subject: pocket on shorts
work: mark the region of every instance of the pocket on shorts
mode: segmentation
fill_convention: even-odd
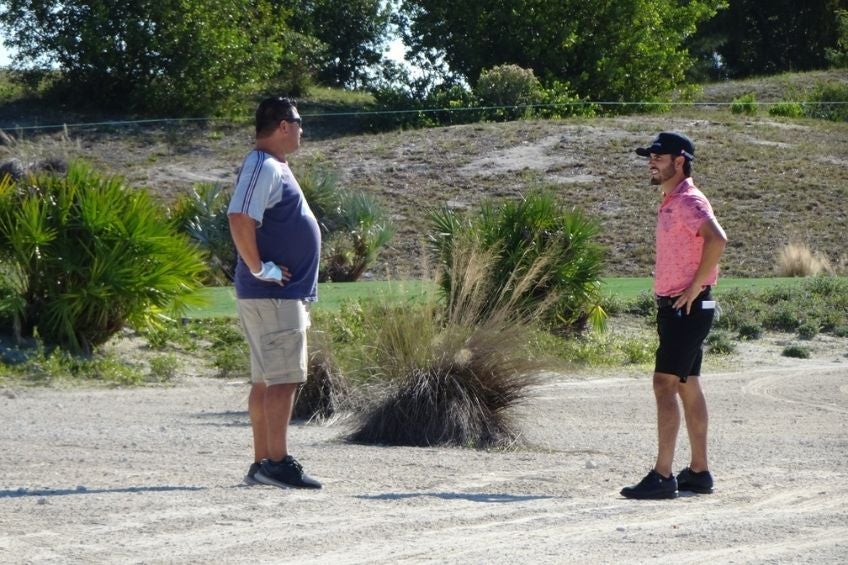
[[[268,333],[261,336],[262,363],[266,377],[271,381],[273,376],[286,375],[291,375],[291,379],[285,382],[301,382],[305,380],[307,367],[306,342],[306,335],[304,330],[285,330]]]

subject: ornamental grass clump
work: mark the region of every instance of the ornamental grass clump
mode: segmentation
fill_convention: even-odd
[[[518,325],[506,327],[496,325],[478,329],[460,345],[447,338],[453,346],[444,347],[427,365],[414,368],[395,378],[386,392],[363,416],[348,439],[357,443],[418,446],[443,445],[480,448],[511,446],[519,439],[520,434],[511,409],[527,398],[531,386],[537,382],[538,364],[518,354],[526,338],[525,329]]]
[[[828,259],[821,255],[810,250],[808,246],[802,243],[790,243],[782,248],[778,253],[777,260],[776,269],[778,276],[787,277],[803,277],[814,276],[823,273],[832,273],[833,269]]]
[[[499,295],[491,287],[493,279],[488,271],[495,263],[496,253],[491,249],[482,249],[478,242],[469,239],[455,244],[452,269],[454,279],[463,281],[443,304],[431,303],[414,308],[403,307],[383,308],[381,315],[372,316],[370,362],[375,380],[385,384],[371,388],[380,391],[372,404],[360,413],[349,440],[358,443],[421,446],[508,447],[521,437],[512,412],[514,407],[527,398],[545,364],[529,355],[530,322],[537,311],[518,308],[510,293],[500,293],[505,297],[492,307],[489,297]],[[518,286],[533,284],[520,277],[513,282]],[[527,277],[544,269],[531,265]]]
[[[334,359],[326,338],[316,332],[310,332],[308,340],[311,348],[309,359],[307,380],[298,390],[294,405],[293,414],[294,419],[312,422],[328,423],[341,416],[345,410],[351,407],[352,397],[352,387]]]

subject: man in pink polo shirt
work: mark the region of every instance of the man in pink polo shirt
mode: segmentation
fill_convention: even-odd
[[[701,493],[713,493],[713,479],[709,470],[707,456],[708,412],[700,380],[703,343],[712,325],[716,306],[709,292],[718,278],[718,263],[727,242],[726,234],[715,217],[710,203],[691,178],[691,164],[694,158],[694,145],[688,137],[676,132],[661,132],[648,147],[635,149],[637,154],[648,158],[651,184],[660,186],[663,200],[659,208],[656,235],[655,291],[658,306],[657,325],[659,340],[653,378],[653,387],[657,406],[658,450],[655,466],[641,482],[621,490],[623,497],[638,499],[676,498],[679,490]],[[675,476],[671,470],[681,420],[678,396],[682,402],[691,449],[691,463]]]

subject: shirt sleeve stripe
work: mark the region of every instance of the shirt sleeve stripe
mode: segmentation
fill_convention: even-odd
[[[264,160],[264,153],[256,151],[256,160],[253,168],[251,172],[249,181],[245,191],[244,199],[241,207],[242,213],[247,214],[249,210],[251,201],[262,167]],[[244,174],[243,170],[240,174]]]

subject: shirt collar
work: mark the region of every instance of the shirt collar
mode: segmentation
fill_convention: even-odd
[[[691,177],[687,177],[681,181],[669,195],[670,196],[679,194],[685,191],[694,186],[694,184]]]

